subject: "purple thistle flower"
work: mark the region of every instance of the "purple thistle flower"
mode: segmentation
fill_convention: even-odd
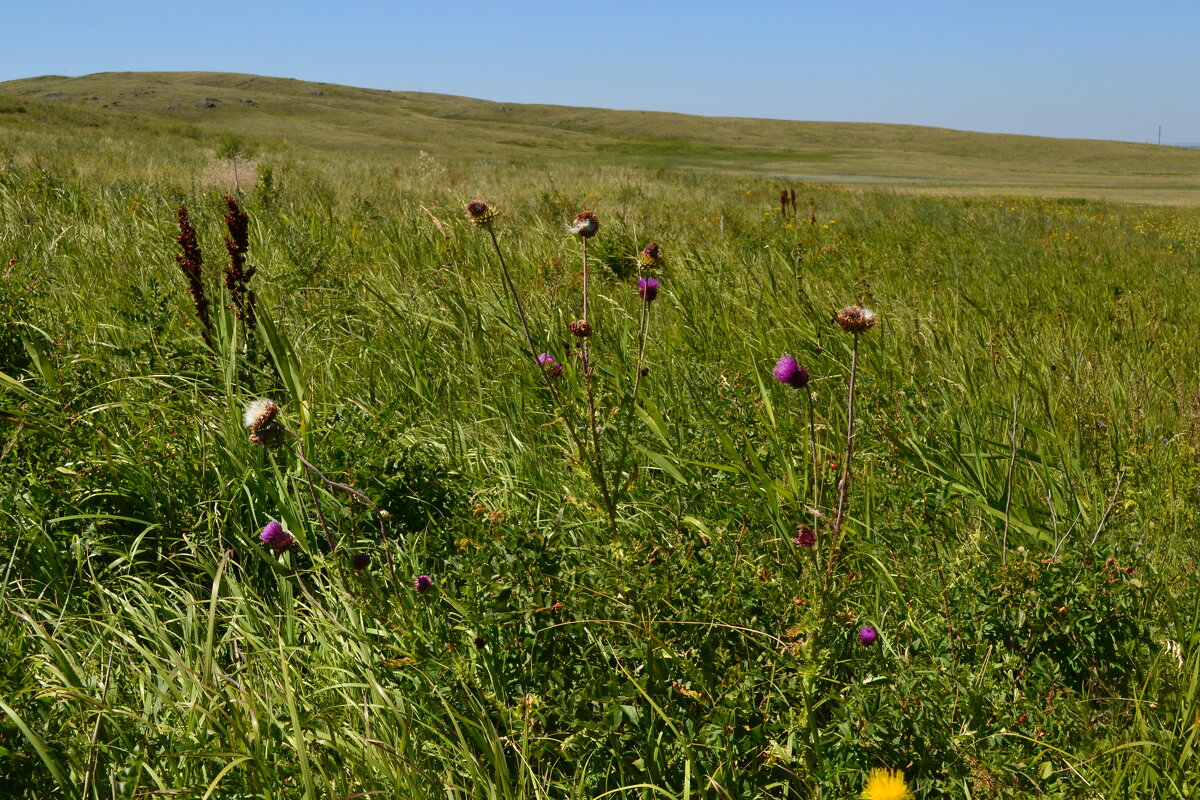
[[[797,527],[793,541],[796,546],[808,548],[814,546],[815,542],[815,531],[810,525],[802,524]]]
[[[790,354],[785,354],[778,361],[773,371],[774,377],[780,382],[797,389],[806,387],[811,379],[809,371],[803,366]]]
[[[638,282],[638,286],[639,294],[647,303],[652,302],[656,299],[661,282],[654,278],[641,278]]]
[[[426,593],[432,586],[433,582],[430,576],[426,575],[420,575],[413,579],[414,588],[419,593]]]
[[[282,553],[288,550],[294,544],[294,537],[283,529],[282,524],[278,521],[272,520],[263,528],[259,535],[260,541],[269,546],[277,553]]]
[[[562,374],[563,368],[562,364],[558,363],[554,357],[547,353],[543,353],[537,356],[538,363],[549,378],[555,378]]]
[[[878,631],[873,626],[864,626],[859,632],[858,637],[861,644],[865,646],[870,646],[878,639]]]
[[[474,646],[479,649],[481,649],[486,645],[485,639],[481,636],[477,636],[474,640]]]
[[[357,553],[351,559],[351,566],[356,572],[361,572],[367,569],[370,564],[371,559],[369,554],[365,553]]]

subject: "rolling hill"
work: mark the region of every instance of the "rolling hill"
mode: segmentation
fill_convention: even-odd
[[[533,158],[643,167],[738,171],[811,182],[893,187],[905,191],[1063,195],[1200,206],[1200,152],[1185,148],[1121,142],[988,134],[916,126],[690,116],[672,113],[504,103],[438,94],[370,89],[241,74],[198,72],[97,73],[80,77],[43,76],[0,83],[0,128],[19,144],[22,133],[47,128],[60,136],[80,131],[111,138],[144,134],[197,141],[234,133],[265,147],[283,145],[324,150],[370,161],[427,153],[443,158],[520,161]]]

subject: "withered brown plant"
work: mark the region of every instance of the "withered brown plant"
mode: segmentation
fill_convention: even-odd
[[[256,271],[256,267],[246,265],[246,255],[248,248],[248,218],[231,196],[225,196],[227,211],[224,217],[228,232],[224,242],[231,262],[225,271],[225,282],[237,319],[243,323],[248,336],[252,336],[255,326],[255,293],[248,285]]]
[[[188,288],[192,298],[197,316],[201,324],[201,335],[209,349],[213,348],[211,319],[209,312],[209,303],[203,283],[202,270],[203,257],[197,241],[196,233],[189,220],[186,206],[181,205],[178,210],[178,225],[181,233],[176,239],[182,252],[175,255],[175,259],[188,281]]]

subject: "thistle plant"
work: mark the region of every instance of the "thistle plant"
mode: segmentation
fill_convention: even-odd
[[[330,479],[306,457],[301,437],[285,425],[280,417],[280,406],[268,398],[260,398],[247,404],[243,417],[243,423],[249,432],[249,441],[253,444],[272,450],[287,449],[305,469],[306,484],[330,553],[334,551],[336,546],[332,531],[324,515],[313,481],[314,476],[327,486],[344,491],[362,501],[373,509],[379,525],[381,545],[387,541],[385,522],[387,515],[369,496],[350,486]],[[260,537],[262,541],[281,553],[286,548],[277,546],[283,540],[269,524]],[[285,436],[291,437],[295,444],[295,449],[288,447]],[[290,535],[286,546],[291,546]]]
[[[597,485],[605,485],[602,472],[596,470],[595,461],[589,457],[587,446],[579,434],[569,407],[563,400],[554,380],[563,373],[563,366],[548,353],[539,353],[531,333],[526,312],[497,239],[494,223],[498,216],[497,209],[485,201],[477,198],[466,205],[467,218],[476,229],[481,229],[487,232],[501,269],[508,292],[519,318],[527,347],[555,407],[574,446],[578,459],[587,465]],[[591,336],[591,327],[585,319],[570,323],[572,335],[583,337]],[[609,514],[610,523],[614,523],[615,519],[606,489],[604,493],[606,510]]]
[[[598,233],[600,226],[598,217],[592,211],[583,211],[576,216],[570,227],[571,232],[579,237],[581,242],[583,264],[582,317],[570,324],[569,329],[572,335],[580,339],[580,355],[585,388],[588,428],[591,447],[590,457],[593,461],[593,471],[611,527],[615,527],[616,510],[614,500],[609,488],[604,461],[597,416],[596,390],[594,376],[594,366],[591,362],[589,340],[593,332],[589,317],[589,283],[590,267],[588,255],[588,241]]]
[[[838,485],[838,502],[833,529],[834,536],[829,550],[827,570],[827,574],[832,574],[838,544],[843,528],[843,524],[848,505],[848,497],[851,478],[851,464],[853,452],[855,417],[855,394],[860,335],[878,323],[876,315],[872,310],[859,306],[849,306],[841,309],[836,313],[835,320],[842,330],[853,335],[852,357],[848,391],[846,448],[844,454],[842,475]]]
[[[812,508],[817,509],[819,501],[819,460],[816,436],[815,416],[812,395],[808,388],[812,374],[790,354],[784,354],[777,362],[773,370],[773,375],[777,381],[798,390],[803,390],[806,401],[808,414],[809,444],[812,463],[810,494]],[[807,526],[801,526],[809,529],[815,540],[815,529]],[[812,540],[805,545],[801,546],[812,546]],[[815,523],[818,515],[814,514],[813,518]],[[797,545],[801,544],[798,538]]]
[[[599,493],[610,528],[615,529],[621,479],[629,449],[629,424],[625,425],[619,454],[612,466],[613,472],[610,478],[603,445],[604,429],[600,424],[599,393],[590,340],[595,331],[590,315],[591,263],[587,244],[600,230],[600,220],[594,212],[584,210],[574,218],[568,228],[581,241],[583,277],[580,317],[568,323],[568,333],[577,340],[584,391],[585,416],[582,422],[576,417],[556,381],[563,373],[564,367],[551,353],[539,352],[531,334],[527,315],[495,233],[494,222],[498,215],[495,208],[482,199],[467,203],[467,217],[474,226],[487,232],[501,269],[508,292],[519,317],[529,352],[569,435],[580,463],[586,467]],[[657,298],[661,283],[644,272],[660,264],[660,250],[657,242],[650,242],[638,254],[638,290],[641,306],[632,389],[624,400],[629,411],[625,421],[630,422],[642,379],[648,374],[644,366],[650,306]]]

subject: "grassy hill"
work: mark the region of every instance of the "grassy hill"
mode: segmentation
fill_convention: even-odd
[[[369,89],[240,74],[196,72],[148,73],[101,73],[79,77],[45,76],[0,83],[0,128],[12,146],[46,146],[80,131],[102,129],[110,139],[126,133],[138,140],[151,132],[157,147],[172,148],[229,134],[247,137],[268,151],[285,145],[320,149],[369,160],[385,160],[425,152],[441,158],[586,162],[590,164],[751,172],[801,181],[891,187],[907,191],[950,193],[1016,193],[1200,205],[1200,151],[1133,143],[988,134],[916,126],[707,117],[657,112],[502,103],[439,94]]]

